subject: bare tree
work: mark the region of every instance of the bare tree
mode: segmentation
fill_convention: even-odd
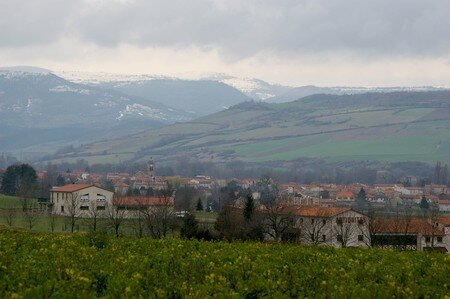
[[[23,212],[24,218],[25,220],[30,231],[33,228],[38,218],[38,212],[35,208],[31,207],[29,207]]]
[[[54,232],[56,223],[56,213],[51,209],[47,212],[48,214],[48,219],[51,232]]]
[[[4,209],[4,215],[6,222],[10,228],[11,227],[12,227],[14,223],[17,213],[15,208],[11,207],[9,207]]]
[[[430,238],[431,236],[431,248],[435,248],[435,243],[436,231],[438,230],[439,224],[439,219],[440,213],[439,208],[436,204],[432,204],[428,210],[427,213],[427,221],[430,223],[431,227]]]
[[[146,212],[145,200],[142,198],[138,197],[137,199],[136,197],[136,209],[132,212],[131,219],[131,225],[136,234],[141,239],[144,235],[145,226]]]
[[[370,207],[367,213],[367,218],[363,221],[362,225],[358,225],[359,231],[359,233],[362,234],[365,245],[369,247],[374,247],[376,244],[376,234],[379,229],[379,225],[376,221],[376,219],[377,215],[375,210],[371,208]]]
[[[332,233],[337,239],[337,240],[342,248],[347,247],[350,243],[355,237],[357,233],[358,228],[356,223],[352,223],[341,218],[336,218],[337,223],[333,226]]]
[[[294,223],[294,218],[293,214],[289,208],[277,203],[276,204],[268,205],[266,209],[263,214],[265,229],[265,233],[272,237],[275,242],[281,241],[282,237],[289,229],[293,227]]]
[[[87,219],[89,222],[89,226],[92,231],[96,231],[98,227],[99,219],[100,219],[106,215],[106,205],[104,204],[98,204],[98,201],[94,200],[91,200],[89,204],[89,209],[88,214],[89,218]]]
[[[219,233],[221,238],[224,238],[228,240],[239,239],[246,239],[246,222],[240,210],[236,210],[232,207],[228,205],[221,206],[222,207],[215,224],[215,228]]]
[[[126,210],[112,203],[113,204],[107,204],[106,207],[107,215],[109,224],[114,230],[115,236],[118,237],[120,236],[120,228],[125,218],[125,214]]]
[[[329,240],[329,236],[326,235],[327,231],[327,226],[330,220],[324,217],[310,217],[300,218],[300,223],[301,233],[300,237],[302,241],[308,244],[317,244],[326,242]]]
[[[68,214],[69,218],[68,219],[72,234],[73,233],[75,229],[76,223],[78,219],[80,216],[80,207],[79,209],[80,203],[80,198],[79,194],[77,194],[71,193],[69,198],[66,201],[68,206],[67,207]]]
[[[151,236],[155,238],[159,238],[164,237],[175,227],[176,223],[176,217],[173,206],[173,203],[171,199],[166,197],[162,197],[158,205],[150,206],[144,211],[145,215],[145,218],[148,230]]]

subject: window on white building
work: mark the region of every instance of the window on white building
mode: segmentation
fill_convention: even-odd
[[[97,194],[97,201],[105,201],[106,200],[106,196],[102,194]]]
[[[363,241],[363,235],[358,235],[358,241]]]
[[[437,241],[438,243],[442,243],[443,239],[442,237],[437,237]]]
[[[80,200],[83,201],[89,201],[89,194],[88,193],[86,194],[81,195]]]
[[[84,210],[85,211],[89,210],[89,206],[80,206],[80,210]]]
[[[105,210],[105,206],[97,206],[97,210]]]
[[[61,206],[61,213],[64,213],[64,206]]]

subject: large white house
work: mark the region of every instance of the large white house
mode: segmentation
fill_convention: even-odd
[[[299,242],[305,244],[320,244],[338,247],[367,247],[370,242],[367,227],[368,217],[349,208],[341,207],[309,206],[300,205],[302,206],[286,206],[279,211],[283,214],[288,215],[292,220],[292,227],[289,231],[289,238],[293,241]]]
[[[50,201],[52,205],[53,212],[58,215],[64,215],[66,216],[75,215],[83,217],[88,217],[93,213],[104,211],[107,207],[112,205],[113,201],[114,192],[92,184],[70,184],[65,186],[55,187],[50,190]]]

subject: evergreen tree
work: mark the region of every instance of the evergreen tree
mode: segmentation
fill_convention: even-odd
[[[195,216],[190,213],[189,213],[187,214],[186,214],[183,220],[183,224],[180,231],[181,236],[188,239],[196,237],[198,233],[198,223],[195,217]]]
[[[37,190],[37,176],[36,172],[33,167],[27,164],[16,164],[8,167],[2,179],[1,193],[8,195],[15,196],[20,196],[26,198],[30,198],[34,197]]]
[[[203,211],[204,209],[203,210],[203,205],[201,199],[202,198],[198,198],[198,201],[196,206],[196,210],[199,211]]]
[[[425,196],[422,196],[421,200],[419,205],[422,210],[423,211],[427,211],[429,208],[429,204]]]
[[[437,161],[439,162],[436,162],[434,176],[434,182],[435,184],[439,184],[441,183],[441,179],[442,169],[441,162]]]
[[[64,177],[60,175],[59,174],[56,180],[56,186],[61,186],[65,185],[66,182]]]
[[[356,199],[357,209],[360,211],[364,210],[366,208],[367,202],[367,197],[366,192],[362,186],[361,188],[357,195]]]
[[[251,220],[255,210],[255,205],[253,197],[251,193],[249,192],[247,195],[245,205],[243,212],[244,219],[247,221]]]

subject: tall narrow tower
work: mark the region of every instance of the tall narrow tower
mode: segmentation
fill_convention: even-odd
[[[148,173],[151,178],[154,178],[154,169],[155,165],[153,160],[152,157],[151,157],[149,161],[147,163],[147,167]]]

